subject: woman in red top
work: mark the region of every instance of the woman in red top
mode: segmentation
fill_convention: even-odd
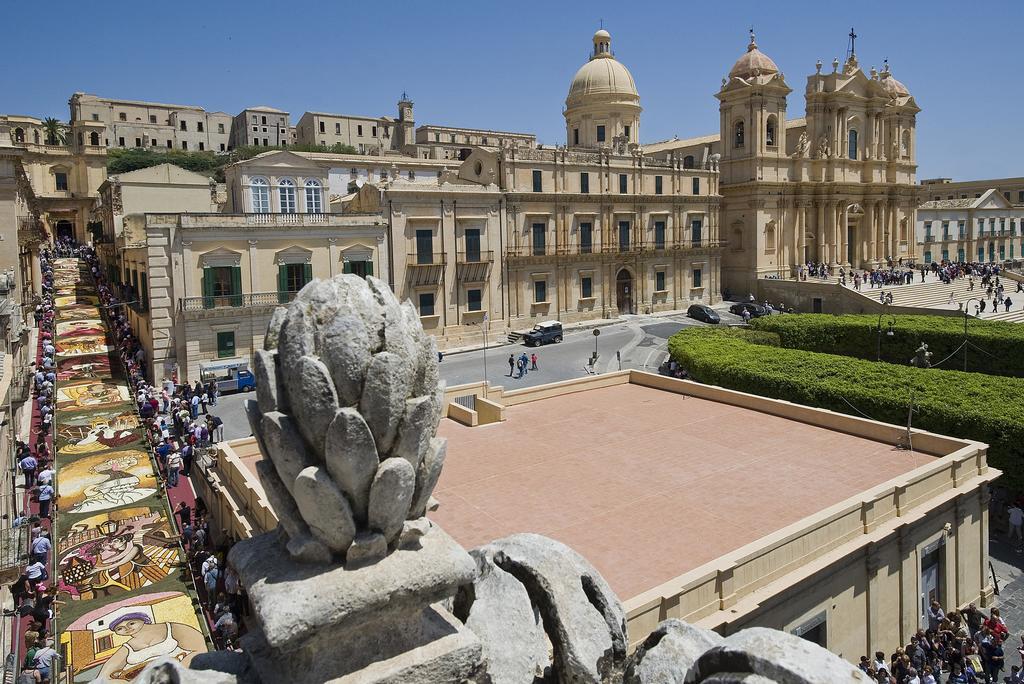
[[[1009,633],[1006,624],[1000,616],[999,608],[993,608],[990,613],[990,617],[984,621],[983,626],[989,628],[993,634],[999,636],[1000,639],[1005,640]]]

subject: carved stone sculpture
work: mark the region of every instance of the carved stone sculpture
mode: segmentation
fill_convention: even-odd
[[[435,343],[423,330],[411,303],[400,304],[386,284],[371,277],[342,275],[308,284],[287,308],[275,311],[265,337],[265,348],[254,355],[258,400],[246,402],[247,415],[265,458],[255,467],[279,522],[278,531],[243,541],[228,556],[248,591],[260,625],[242,639],[263,681],[323,682],[373,666],[375,674],[365,681],[431,681],[434,676],[464,678],[480,666],[480,641],[446,612],[430,605],[453,595],[475,575],[470,555],[424,516],[445,457],[445,441],[435,437],[443,397]]]
[[[412,543],[423,532],[425,509],[441,470],[445,454],[445,441],[433,437],[440,417],[443,387],[438,378],[436,345],[422,330],[417,313],[409,302],[401,306],[387,285],[376,279],[348,275],[315,282],[304,288],[288,308],[274,312],[263,349],[254,357],[258,401],[246,404],[249,421],[268,461],[261,462],[260,477],[288,539],[287,548],[293,557],[304,562],[375,562],[402,543]]]
[[[830,157],[830,148],[827,137],[823,135],[819,138],[818,153],[818,158],[825,159]]]
[[[796,152],[795,156],[799,158],[803,158],[807,156],[810,143],[809,139],[805,131],[802,131],[797,141]]]

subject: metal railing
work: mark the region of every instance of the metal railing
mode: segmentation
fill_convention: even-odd
[[[185,312],[198,311],[214,309],[233,308],[237,309],[260,306],[271,306],[290,303],[295,297],[298,292],[286,291],[273,291],[245,294],[209,296],[186,297],[179,300],[179,310]]]
[[[462,264],[489,263],[493,261],[493,250],[475,250],[477,251],[457,252],[457,263]]]
[[[442,253],[430,253],[430,254],[414,252],[407,255],[407,266],[412,267],[419,267],[442,266],[446,265],[446,255]]]
[[[603,244],[593,243],[586,248],[579,245],[560,245],[556,248],[551,245],[546,245],[543,249],[529,245],[523,245],[516,247],[511,247],[506,250],[507,256],[518,257],[562,255],[585,255],[623,253],[648,252],[721,247],[727,243],[719,240],[703,239],[699,240],[683,240],[671,241],[667,240],[663,243],[658,243],[653,241]]]

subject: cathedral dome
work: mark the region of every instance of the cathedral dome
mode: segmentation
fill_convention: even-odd
[[[758,49],[753,32],[750,33],[750,42],[747,48],[747,52],[736,61],[729,73],[730,78],[735,77],[747,79],[759,75],[768,75],[778,73],[779,69],[773,60]]]
[[[880,84],[887,94],[894,98],[899,97],[907,97],[911,94],[904,84],[892,76],[887,66],[880,74]]]
[[[579,69],[573,79],[566,101],[566,107],[575,107],[587,104],[591,101],[606,102],[610,100],[625,101],[639,105],[639,96],[632,76],[627,68],[615,59],[610,50],[611,35],[603,29],[596,32],[593,37],[594,51],[589,61]]]

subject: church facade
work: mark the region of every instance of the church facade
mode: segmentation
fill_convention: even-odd
[[[819,61],[805,86],[806,116],[787,120],[787,96],[793,91],[774,61],[759,49],[752,33],[747,52],[736,61],[715,97],[720,101],[720,134],[691,140],[674,140],[647,146],[645,151],[661,160],[679,157],[718,164],[721,173],[722,235],[727,244],[722,256],[722,282],[735,293],[756,292],[758,278],[792,278],[800,265],[810,262],[867,269],[894,260],[915,258],[914,227],[918,193],[916,182],[916,115],[920,110],[907,88],[894,77],[888,64],[865,73],[860,66],[852,44],[844,64],[834,60],[829,71]]]

